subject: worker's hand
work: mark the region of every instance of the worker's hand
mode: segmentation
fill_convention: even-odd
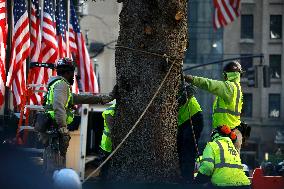
[[[193,80],[193,76],[191,75],[184,75],[184,77],[185,81],[191,83]]]
[[[59,149],[61,156],[65,157],[66,155],[69,144],[69,142],[71,138],[69,134],[62,134],[61,136],[60,134],[59,143]]]
[[[58,129],[59,135],[59,149],[61,156],[65,157],[69,144],[69,142],[71,138],[69,133],[69,129],[68,131],[67,127],[61,127]]]
[[[114,99],[110,96],[101,96],[101,104],[105,104],[112,101]]]
[[[69,135],[69,129],[68,131],[67,126],[60,126],[60,128],[58,130],[59,134],[64,135]]]

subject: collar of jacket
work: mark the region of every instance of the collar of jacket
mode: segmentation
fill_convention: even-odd
[[[229,81],[236,82],[240,82],[240,73],[238,72],[226,72],[226,73],[228,80]]]
[[[70,84],[64,77],[60,76],[56,76],[52,79],[54,80],[57,79],[55,80],[59,79],[64,80],[69,86]]]
[[[213,142],[217,141],[218,140],[232,140],[228,137],[225,137],[220,135],[218,136],[213,138],[212,141]]]

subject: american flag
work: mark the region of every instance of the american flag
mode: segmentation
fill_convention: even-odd
[[[12,52],[10,66],[6,85],[12,89],[15,101],[17,105],[21,104],[21,97],[25,91],[26,85],[26,60],[30,53],[30,43],[29,22],[27,8],[25,0],[14,0],[13,19],[13,23],[14,23],[13,27],[12,38]]]
[[[71,54],[69,48],[70,48],[68,44],[69,44],[69,34],[67,31],[68,26],[67,25],[67,16],[66,12],[67,8],[66,5],[67,5],[66,1],[62,0],[58,0],[57,4],[56,15],[56,20],[57,38],[59,50],[59,57],[62,58],[67,57],[71,58]],[[74,83],[72,86],[72,92],[78,94],[79,92],[79,91],[76,78],[74,74]]]
[[[79,90],[78,81],[76,74],[74,76],[74,82],[72,86],[72,93],[79,94]]]
[[[40,14],[39,1],[37,0],[32,0],[31,7],[31,17],[30,15],[31,22],[31,26],[30,30],[31,34],[31,55],[30,53],[31,62],[40,62],[42,61],[41,50],[41,39],[42,41],[40,24],[41,20]],[[35,67],[35,68],[30,69],[29,73],[33,84],[44,84],[44,68]],[[42,93],[33,93],[31,97],[31,103],[34,104],[41,104],[41,102],[43,95]],[[39,87],[38,87],[35,89],[44,89]]]
[[[54,4],[52,0],[44,0],[43,20],[42,27],[42,45],[41,49],[42,57],[42,62],[47,63],[54,63],[57,61],[58,57],[58,45],[56,37],[56,31],[55,26],[56,28],[55,17],[55,13]],[[51,75],[52,75],[51,70],[49,70],[45,69],[44,77],[44,81],[46,84],[48,80]]]
[[[6,75],[5,70],[5,58],[6,40],[6,7],[5,0],[0,0],[0,109],[4,102],[5,88]]]
[[[59,57],[61,58],[69,56],[68,54],[67,56],[67,47],[66,42],[67,36],[66,38],[67,24],[66,6],[66,5],[63,0],[59,0],[57,3],[56,16],[56,24],[57,38],[59,50]]]
[[[79,72],[81,78],[80,80],[82,88],[82,91],[85,92],[98,93],[98,85],[97,81],[90,58],[84,39],[83,35],[82,35],[78,21],[73,3],[70,0],[70,9],[71,13],[70,22],[70,26],[69,30],[70,34],[69,38],[70,40],[70,48],[71,52],[75,55],[75,59],[77,63]]]
[[[213,23],[215,29],[217,29],[225,26],[234,21],[239,15],[240,0],[214,0],[213,2],[215,9]]]
[[[55,63],[58,57],[58,45],[56,40],[55,17],[54,19],[55,13],[54,8],[54,4],[52,0],[44,0],[43,22],[42,25],[42,54],[43,58],[42,61],[46,63]]]

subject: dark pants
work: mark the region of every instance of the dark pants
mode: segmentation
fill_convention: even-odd
[[[108,170],[110,165],[109,160],[108,163],[107,161],[101,169],[100,172],[100,176],[102,179],[106,179],[107,177]],[[105,151],[101,149],[100,150],[101,161],[100,164],[110,155],[110,153]]]
[[[67,127],[69,131],[79,130],[78,129],[81,122],[81,116],[75,115],[73,120],[74,121],[70,123]]]
[[[193,181],[194,175],[195,159],[197,155],[197,153],[193,136],[192,128],[191,123],[192,122],[196,139],[196,143],[198,143],[199,138],[203,128],[203,117],[201,112],[199,112],[192,116],[191,120],[192,121],[188,120],[184,123],[178,127],[177,140],[177,148],[179,159],[180,169],[183,182],[191,183]]]

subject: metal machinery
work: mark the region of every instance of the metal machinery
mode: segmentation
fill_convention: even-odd
[[[66,157],[66,166],[75,170],[79,175],[81,180],[84,180],[86,173],[85,174],[86,168],[86,164],[98,158],[98,154],[101,137],[103,130],[103,123],[102,112],[114,102],[103,105],[93,105],[83,104],[80,111],[81,119],[80,125],[78,130],[71,132],[71,138],[68,149]]]

